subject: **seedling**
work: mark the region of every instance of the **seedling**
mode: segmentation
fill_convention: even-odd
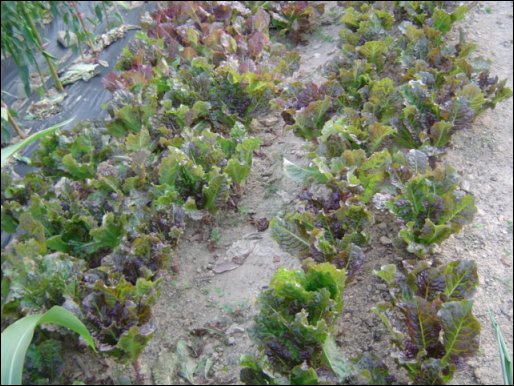
[[[221,232],[219,227],[214,227],[211,229],[210,240],[217,246],[219,246],[221,239]]]

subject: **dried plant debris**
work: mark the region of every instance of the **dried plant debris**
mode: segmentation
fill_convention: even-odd
[[[101,35],[96,38],[95,49],[100,51],[104,49],[112,44],[116,41],[122,38],[126,35],[128,31],[136,29],[140,29],[140,27],[133,25],[122,24],[121,26],[112,29]]]
[[[31,104],[28,109],[26,119],[34,119],[39,120],[47,118],[58,113],[62,111],[61,103],[63,102],[67,95],[66,93],[59,93],[52,88],[45,97],[38,101]]]
[[[61,82],[65,85],[74,83],[81,80],[86,82],[100,73],[96,70],[99,64],[80,62],[72,65],[65,70],[60,77]]]

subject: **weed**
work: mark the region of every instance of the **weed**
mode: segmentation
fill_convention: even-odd
[[[183,290],[187,290],[193,288],[193,284],[191,283],[187,282],[183,284],[182,287]]]
[[[228,303],[224,303],[220,308],[227,314],[228,314],[235,319],[240,318],[244,316],[244,312],[248,307],[247,303],[244,301],[237,301],[239,302]]]
[[[225,313],[230,314],[231,314],[235,311],[234,310],[230,304],[226,303],[222,305],[222,309]]]
[[[216,308],[218,308],[218,302],[214,300],[210,299],[208,301],[207,307]]]
[[[511,292],[513,291],[513,282],[512,277],[506,276],[508,277],[496,277],[498,276],[494,277],[497,281],[503,285]]]
[[[223,296],[223,292],[221,288],[217,287],[214,290],[217,296],[221,297]]]
[[[240,206],[239,207],[239,213],[244,216],[246,216],[252,211],[247,207],[242,205]]]
[[[327,13],[327,16],[331,19],[335,20],[339,17],[339,13],[337,9],[334,7],[335,8],[331,8]]]
[[[279,188],[278,185],[279,181],[277,180],[272,180],[270,184],[265,187],[265,196],[264,196],[266,199],[274,195],[278,192]]]
[[[211,241],[217,246],[219,246],[221,239],[221,232],[219,228],[220,227],[213,227],[211,231],[210,237],[210,241]]]
[[[332,36],[323,31],[324,30],[318,29],[320,30],[317,30],[314,36],[315,36],[315,39],[320,40],[324,42],[331,43],[335,42],[335,38]]]

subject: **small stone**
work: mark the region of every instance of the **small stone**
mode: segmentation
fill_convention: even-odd
[[[438,244],[434,245],[433,249],[433,253],[436,254],[440,254],[442,250],[440,245],[436,245]]]
[[[380,291],[386,291],[388,288],[386,284],[382,283],[378,284],[377,283],[376,288]]]
[[[389,245],[392,244],[392,240],[389,238],[385,236],[381,236],[383,237],[380,237],[380,240],[381,244],[385,245]]]
[[[197,268],[196,272],[199,273],[203,272],[202,271],[201,268]]]
[[[233,324],[226,330],[226,334],[231,335],[240,333],[244,333],[245,331],[246,330],[242,327],[235,324]]]
[[[76,45],[78,40],[76,34],[70,31],[64,31],[62,30],[57,32],[57,40],[59,44],[65,48],[67,48]]]
[[[259,232],[264,232],[267,228],[268,230],[269,222],[266,218],[259,218],[253,220],[253,223],[256,227]]]
[[[375,342],[377,342],[381,340],[382,333],[379,331],[374,330],[372,334],[373,340]]]
[[[385,230],[387,228],[388,224],[384,222],[379,224],[378,223],[378,228],[382,230]]]
[[[279,122],[279,119],[275,116],[270,115],[265,118],[262,119],[261,122],[264,126],[269,127],[271,127],[275,125]]]
[[[236,341],[234,337],[229,337],[227,341],[227,344],[230,346],[235,345]]]

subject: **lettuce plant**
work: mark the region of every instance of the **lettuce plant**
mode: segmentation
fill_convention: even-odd
[[[156,87],[157,95],[152,91],[143,98],[161,99],[162,95],[172,100],[163,102],[167,115],[189,115],[186,120],[191,118],[186,107],[192,108],[197,101],[208,102],[207,113],[201,118],[211,122],[217,131],[224,126],[233,126],[235,116],[247,124],[255,114],[266,110],[269,101],[275,93],[275,85],[283,76],[298,68],[299,55],[288,53],[286,58],[270,51],[269,29],[270,15],[263,9],[258,7],[253,12],[241,4],[221,5],[206,3],[185,2],[152,13],[143,24],[144,33],[138,34],[138,40],[125,51],[119,67],[122,73],[109,75],[104,82],[111,91],[127,89],[132,92]],[[218,27],[212,30],[208,23],[214,23]],[[172,81],[168,76],[171,72],[175,75]],[[314,7],[301,5],[307,10]]]
[[[369,202],[373,195],[389,184],[387,171],[393,160],[388,150],[373,153],[367,158],[364,149],[357,150],[344,150],[340,156],[331,158],[324,156],[314,158],[309,167],[301,167],[289,161],[284,160],[284,171],[286,175],[298,181],[313,182],[326,185],[333,190],[338,190],[347,203],[360,204]],[[320,150],[330,152],[326,155],[339,154],[337,150],[325,148],[322,142]]]
[[[56,379],[64,383],[63,376],[63,370],[64,370],[62,354],[62,342],[52,338],[40,340],[38,343],[35,338],[27,350],[24,366],[23,383],[28,384],[44,384]]]
[[[4,315],[14,310],[33,311],[44,310],[55,304],[62,304],[65,299],[75,295],[79,281],[80,274],[85,270],[85,262],[60,252],[41,255],[37,244],[32,240],[25,242],[20,242],[12,246],[13,249],[2,254],[2,259],[4,266],[2,278],[3,288],[8,289],[7,294],[2,293],[2,311]]]
[[[315,198],[312,193],[306,191],[299,196],[305,202],[304,211],[288,213],[281,217],[274,218],[270,224],[272,238],[286,251],[304,258],[309,258],[317,262],[330,262],[338,268],[345,268],[351,276],[362,264],[364,259],[364,254],[359,246],[366,244],[369,239],[366,230],[372,222],[372,216],[362,205],[351,205],[344,203],[344,196],[336,191],[331,193],[325,198]]]
[[[474,46],[461,39],[457,44],[449,44],[443,39],[453,23],[463,17],[467,7],[456,7],[451,4],[418,2],[399,4],[356,4],[346,8],[342,20],[346,27],[341,30],[341,56],[337,57],[326,65],[327,81],[320,86],[306,85],[303,89],[296,86],[282,94],[283,118],[301,136],[310,140],[319,137],[324,123],[331,117],[349,122],[357,133],[350,132],[352,141],[346,146],[359,147],[361,138],[381,125],[388,128],[387,132],[398,146],[409,148],[445,148],[449,146],[452,134],[457,131],[469,127],[474,118],[486,108],[492,108],[500,101],[511,96],[513,92],[505,87],[505,82],[490,76],[482,58],[471,56]],[[311,97],[308,104],[297,103],[307,92]]]
[[[79,180],[93,177],[96,172],[96,166],[111,155],[111,147],[104,137],[94,133],[95,128],[89,125],[77,125],[73,131],[66,131],[57,135],[47,136],[41,140],[36,156],[33,161],[35,166],[40,166],[46,175],[56,177],[64,176]]]
[[[100,352],[106,352],[124,362],[129,361],[135,361],[153,334],[156,328],[151,312],[151,307],[155,302],[158,293],[157,288],[158,282],[147,280],[141,277],[137,279],[135,284],[126,281],[124,277],[110,272],[104,265],[86,272],[80,295],[82,300],[80,305],[86,320],[94,326],[92,334],[100,343],[98,347]]]
[[[373,310],[382,320],[392,335],[392,342],[398,352],[396,362],[406,370],[409,377],[415,384],[443,384],[451,380],[456,369],[462,366],[466,359],[476,354],[479,346],[480,324],[472,313],[472,297],[478,285],[477,267],[474,261],[460,260],[436,267],[431,267],[423,262],[405,274],[396,271],[395,265],[383,266],[381,270],[374,273],[388,283],[393,295],[391,302],[377,305]]]
[[[240,136],[245,130],[239,126],[232,129],[232,138],[227,138],[207,130],[202,131],[198,136],[194,135],[182,142],[180,147],[168,147],[169,156],[163,158],[159,166],[159,185],[155,185],[155,193],[156,201],[160,203],[169,198],[179,204],[184,204],[188,210],[199,209],[206,209],[214,213],[228,200],[231,184],[241,184],[248,176],[251,168],[253,151],[258,148],[260,143],[258,139]]]
[[[316,4],[305,1],[292,1],[290,2],[265,2],[271,16],[270,29],[277,29],[281,35],[285,35],[291,39],[295,44],[299,44],[305,40],[305,35],[315,29],[319,24],[319,20],[324,12],[324,4]],[[248,3],[260,3],[258,2],[245,2]]]
[[[439,244],[451,235],[460,231],[464,225],[469,224],[472,220],[476,209],[473,196],[457,190],[457,184],[455,174],[451,168],[444,169],[439,168],[413,177],[401,187],[400,194],[391,199],[388,203],[388,208],[402,220],[405,224],[404,228],[399,232],[399,237],[406,243],[408,251],[422,257],[433,251],[434,245]]]
[[[258,301],[260,310],[255,319],[255,325],[252,335],[266,357],[261,359],[247,356],[242,359],[241,381],[250,384],[278,384],[277,378],[283,377],[290,382],[301,384],[317,383],[317,375],[314,369],[327,360],[323,358],[324,346],[331,340],[330,336],[334,320],[342,309],[342,293],[346,278],[346,270],[339,270],[329,263],[315,265],[308,265],[304,271],[279,269],[272,278],[269,288],[261,293]],[[306,362],[307,368],[301,365]]]

